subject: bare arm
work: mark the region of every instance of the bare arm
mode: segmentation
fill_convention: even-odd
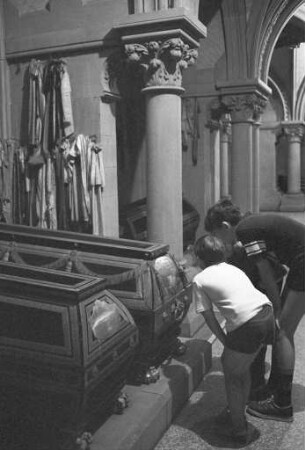
[[[203,310],[202,314],[207,324],[210,329],[220,341],[224,345],[225,345],[226,335],[224,332],[215,316],[214,311],[211,309],[208,310],[204,311]]]

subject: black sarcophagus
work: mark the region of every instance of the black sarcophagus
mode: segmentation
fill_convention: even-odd
[[[139,329],[139,343],[133,367],[132,379],[146,382],[155,381],[159,374],[154,368],[160,364],[166,358],[175,353],[183,352],[184,348],[177,337],[180,331],[180,325],[188,309],[191,299],[191,287],[187,282],[183,272],[172,256],[168,254],[168,246],[146,242],[121,239],[110,239],[77,233],[41,230],[16,225],[12,226],[0,224],[0,259],[25,264],[44,266],[83,274],[106,279],[106,286],[130,311]]]
[[[123,387],[138,344],[138,331],[134,321],[128,310],[113,294],[104,289],[105,279],[86,276],[6,262],[0,262],[0,348],[1,448],[11,449],[32,448],[59,450],[75,449],[76,440],[89,439],[90,433],[101,424],[112,411]]]
[[[123,207],[120,211],[120,236],[129,239],[147,240],[147,201],[145,197],[136,201]],[[183,217],[183,246],[185,250],[190,244],[194,244],[196,233],[200,220],[200,216],[198,212],[191,203],[184,198],[182,203]]]

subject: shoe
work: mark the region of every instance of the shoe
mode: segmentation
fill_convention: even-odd
[[[238,446],[239,447],[243,447],[248,445],[259,438],[260,434],[258,430],[252,425],[248,423],[247,422],[247,426],[245,430],[236,432],[237,431],[233,431],[231,436],[234,441]]]
[[[293,422],[293,409],[291,405],[284,407],[278,406],[274,401],[274,397],[269,397],[271,398],[261,401],[254,401],[249,403],[246,409],[246,412],[254,416],[262,418],[267,419],[286,422]]]

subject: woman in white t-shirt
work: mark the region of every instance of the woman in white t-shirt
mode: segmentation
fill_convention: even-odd
[[[225,262],[225,246],[221,240],[211,235],[205,235],[196,242],[194,249],[200,266],[203,270],[193,278],[193,295],[197,312],[203,315],[208,326],[224,346],[222,361],[229,412],[233,428],[232,433],[234,440],[246,445],[253,439],[249,430],[245,414],[245,410],[250,390],[250,366],[262,346],[273,343],[275,326],[272,304],[264,294],[255,288],[245,273],[236,267]],[[225,331],[221,327],[214,313],[215,306],[226,320]]]

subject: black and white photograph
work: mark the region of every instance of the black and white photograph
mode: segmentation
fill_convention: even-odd
[[[0,0],[0,450],[305,450],[305,0]]]

